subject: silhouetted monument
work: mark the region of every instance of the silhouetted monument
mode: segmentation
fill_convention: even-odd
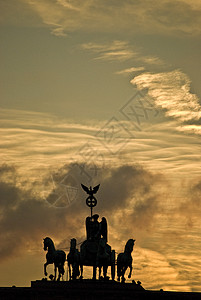
[[[81,184],[83,190],[87,193],[86,204],[90,209],[91,215],[87,216],[85,221],[86,229],[86,240],[81,243],[80,252],[77,248],[77,242],[75,238],[72,238],[70,244],[70,250],[67,257],[69,272],[69,280],[75,281],[83,278],[83,266],[93,266],[93,279],[96,280],[96,269],[99,268],[99,279],[109,280],[107,273],[108,267],[111,267],[111,278],[114,282],[115,276],[115,252],[108,243],[108,227],[106,218],[104,217],[99,221],[99,214],[93,214],[93,209],[97,204],[97,200],[94,196],[97,192],[99,190],[100,184],[92,188]],[[44,239],[44,250],[48,250],[46,257],[47,261],[44,265],[44,272],[46,277],[47,275],[46,266],[54,263],[55,267],[55,276],[50,279],[56,281],[56,270],[59,270],[58,282],[64,273],[64,264],[67,256],[63,250],[56,250],[53,241],[48,237]],[[125,282],[125,273],[128,267],[130,268],[129,278],[131,277],[132,267],[132,258],[131,253],[132,253],[135,240],[129,239],[125,246],[125,252],[119,254],[117,260],[117,273],[118,281]],[[103,269],[103,276],[100,275]]]

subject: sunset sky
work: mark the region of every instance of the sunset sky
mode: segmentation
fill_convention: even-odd
[[[76,237],[78,244],[85,240],[85,218],[91,213],[85,203],[86,195],[81,189],[80,183],[93,186],[100,183],[100,190],[97,195],[98,205],[93,211],[107,218],[109,230],[109,243],[117,253],[123,251],[126,241],[130,238],[136,239],[133,255],[133,279],[141,281],[144,288],[180,291],[201,291],[201,226],[200,222],[201,206],[201,142],[201,2],[197,0],[164,1],[148,0],[141,1],[133,0],[0,0],[1,67],[0,72],[1,91],[0,110],[1,137],[0,166],[0,286],[30,286],[30,281],[43,278],[43,266],[45,259],[42,240],[47,236],[52,238],[57,248],[68,251],[71,238]]]

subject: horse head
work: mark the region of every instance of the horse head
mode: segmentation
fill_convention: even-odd
[[[49,237],[45,237],[47,238],[43,239],[44,247],[45,252],[47,249],[50,245],[50,244],[52,241]]]
[[[125,247],[125,252],[127,252],[131,253],[133,250],[134,245],[135,241],[134,239],[129,239],[126,244]]]
[[[70,242],[70,248],[71,250],[75,250],[76,248],[76,246],[77,242],[75,238],[72,238]]]

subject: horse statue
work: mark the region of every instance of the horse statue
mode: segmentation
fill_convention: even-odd
[[[117,279],[119,282],[121,278],[121,282],[125,282],[125,278],[124,276],[126,271],[128,267],[130,268],[130,272],[129,273],[128,278],[131,278],[132,270],[132,258],[131,254],[133,250],[135,240],[133,239],[129,239],[126,244],[125,247],[124,253],[119,253],[118,257],[117,258]]]
[[[68,265],[69,269],[69,280],[76,280],[76,278],[80,276],[81,280],[82,279],[83,273],[83,265],[81,264],[80,253],[76,247],[76,239],[72,238],[74,239],[71,239],[70,247],[70,251],[67,256]],[[71,265],[72,267],[72,273],[71,270]]]
[[[107,279],[107,271],[109,264],[110,266],[111,256],[111,247],[107,244],[105,239],[103,238],[99,239],[98,248],[96,260],[96,265],[99,269],[99,281],[101,278],[101,272],[103,266],[103,275],[104,279]]]
[[[58,281],[60,280],[61,276],[63,276],[65,271],[64,270],[64,266],[66,259],[66,255],[64,251],[62,250],[56,250],[53,241],[48,237],[47,237],[43,240],[44,244],[44,250],[47,251],[48,251],[46,255],[46,262],[44,265],[44,272],[45,276],[47,276],[47,272],[46,269],[47,265],[52,264],[54,264],[54,269],[55,273],[54,280],[56,280],[57,270],[58,269],[59,274],[57,280]]]

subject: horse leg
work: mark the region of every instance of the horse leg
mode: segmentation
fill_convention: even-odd
[[[55,275],[54,278],[54,282],[56,280],[57,270],[57,268],[55,264],[54,265],[54,271]]]
[[[120,279],[122,272],[122,264],[119,264],[121,263],[117,261],[117,281],[120,281]]]
[[[94,265],[93,268],[93,280],[96,280],[96,265]]]
[[[71,267],[70,263],[68,263],[69,273],[69,280],[73,279],[71,277]]]
[[[63,270],[64,271],[63,267],[60,263],[58,266],[58,271],[59,275],[58,276],[57,281],[60,281],[60,277],[61,279],[63,272],[64,274]]]
[[[72,280],[75,280],[76,278],[75,265],[73,262],[72,267]]]
[[[60,281],[61,275],[60,271],[59,269],[59,274],[57,280],[58,281]]]
[[[107,270],[108,266],[106,265],[104,266],[103,267],[103,271],[104,279],[106,279],[107,275]]]
[[[81,272],[80,279],[84,278],[83,277],[83,266],[84,265],[80,264],[80,274]]]
[[[101,278],[101,272],[102,266],[97,267],[99,268],[99,281]]]
[[[60,276],[62,279],[63,282],[63,277],[65,272],[64,265],[65,265],[65,261],[64,261],[61,266],[61,271],[60,269],[61,276]]]
[[[121,272],[120,271],[120,267],[121,266],[117,265],[117,281],[120,281]]]
[[[131,278],[132,270],[132,265],[128,266],[130,267],[130,271],[128,277],[129,278]]]
[[[122,276],[121,282],[124,283],[125,281],[125,277],[124,276],[127,268],[123,267],[122,268],[122,274],[121,278]]]
[[[48,264],[47,261],[44,265],[44,275],[47,276],[48,275],[47,272],[46,268]]]
[[[117,258],[117,281],[120,281],[121,276],[122,272],[122,268],[123,268],[121,260],[121,255],[122,257],[121,253],[120,253]]]

